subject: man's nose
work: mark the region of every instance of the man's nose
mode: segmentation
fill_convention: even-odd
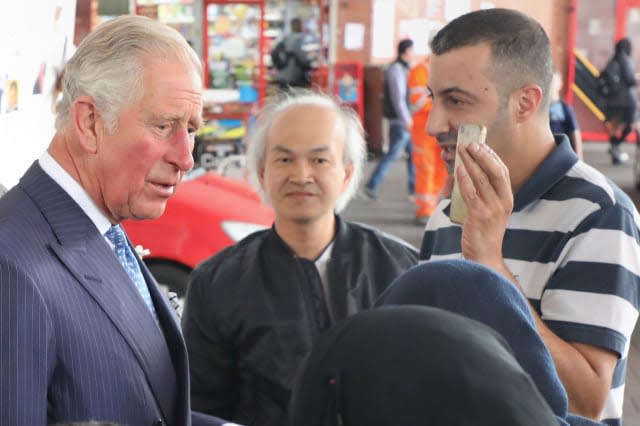
[[[172,142],[170,152],[169,162],[176,166],[180,171],[188,171],[193,167],[194,163],[192,152],[194,145],[194,136],[189,133],[188,129],[184,128],[177,131]]]
[[[301,159],[293,162],[290,177],[293,182],[300,183],[300,182],[305,183],[311,179],[312,171],[312,166],[306,161]]]
[[[449,131],[447,122],[446,118],[446,114],[442,113],[440,108],[434,104],[429,114],[429,117],[427,122],[426,131],[429,135],[433,136],[437,136],[439,134],[445,134]]]

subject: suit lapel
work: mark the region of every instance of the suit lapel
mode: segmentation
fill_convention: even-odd
[[[52,250],[110,319],[118,333],[124,338],[144,372],[164,416],[171,423],[175,412],[176,386],[176,375],[165,337],[146,306],[135,286],[106,241],[89,218],[68,194],[34,163],[19,183],[40,208],[57,239],[49,245]],[[158,303],[159,296],[155,290],[154,300],[161,323],[167,331],[167,338],[175,341],[176,323],[163,303]],[[153,280],[142,265],[146,281]],[[154,282],[150,287],[156,290]]]
[[[177,415],[183,417],[177,419],[177,424],[182,424],[186,425],[190,424],[190,395],[189,374],[187,360],[187,350],[181,330],[178,316],[146,266],[139,258],[138,260],[139,264],[146,282],[147,282],[153,303],[161,326],[164,331],[165,338],[176,373],[175,379],[177,392],[173,399],[179,404],[179,409],[175,411]],[[159,374],[157,380],[164,380]]]

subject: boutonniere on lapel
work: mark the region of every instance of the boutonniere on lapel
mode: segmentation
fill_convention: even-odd
[[[150,250],[145,248],[141,245],[137,245],[134,247],[136,255],[139,257],[140,261],[141,260],[146,256],[150,255]]]

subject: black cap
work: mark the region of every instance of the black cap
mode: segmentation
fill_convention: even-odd
[[[516,426],[558,426],[558,421],[528,376],[516,361],[504,340],[494,331],[481,323],[440,309],[417,306],[393,306],[364,311],[348,318],[321,336],[303,367],[295,385],[290,406],[290,426],[393,426],[400,425],[453,426],[472,425],[485,426],[505,425]]]
[[[513,352],[517,361],[530,376],[554,413],[561,418],[566,418],[568,407],[567,395],[558,375],[551,355],[538,333],[528,302],[519,290],[503,276],[490,268],[475,262],[458,259],[428,261],[412,268],[397,278],[380,297],[377,304],[382,305],[418,305],[429,306],[446,310],[480,322],[490,327],[504,338]]]

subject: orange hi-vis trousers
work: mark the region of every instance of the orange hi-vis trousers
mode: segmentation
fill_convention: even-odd
[[[441,149],[437,143],[436,138],[427,134],[426,127],[432,104],[427,88],[429,75],[428,62],[426,61],[412,68],[408,77],[408,86],[413,123],[412,130],[412,160],[415,166],[416,174],[416,192],[415,197],[416,201],[416,217],[431,216],[435,208],[442,197],[448,174],[445,163],[441,157]]]
[[[442,192],[448,175],[445,163],[441,157],[441,149],[437,143],[436,138],[426,134],[425,130],[426,120],[416,120],[415,114],[413,119],[412,138],[413,147],[412,155],[412,159],[415,166],[416,174],[415,196],[416,202],[416,217],[431,216],[442,196]]]

